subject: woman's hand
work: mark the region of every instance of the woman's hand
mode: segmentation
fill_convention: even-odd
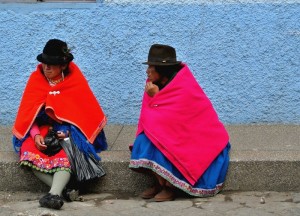
[[[145,88],[145,92],[151,97],[152,97],[159,92],[159,87],[151,82],[150,81],[146,83]]]
[[[69,135],[69,131],[66,132],[66,135],[65,133],[61,131],[57,131],[57,135],[58,139],[63,139],[68,137]]]
[[[41,151],[46,149],[47,147],[45,144],[43,136],[39,135],[41,134],[36,134],[38,135],[35,135],[34,140],[35,144],[37,148],[37,149]]]

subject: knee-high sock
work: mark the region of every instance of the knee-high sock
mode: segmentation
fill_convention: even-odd
[[[43,182],[50,187],[52,186],[53,179],[53,175],[51,174],[44,173],[36,170],[34,169],[32,169],[33,172],[35,176]]]
[[[59,172],[55,172],[53,176],[53,180],[51,188],[49,192],[50,193],[54,195],[59,195],[60,197],[63,190],[66,186],[68,183],[70,179],[71,175],[69,172],[65,171],[57,171]]]

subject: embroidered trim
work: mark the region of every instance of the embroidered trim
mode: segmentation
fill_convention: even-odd
[[[22,166],[27,166],[38,171],[46,173],[54,173],[60,171],[66,171],[72,173],[71,169],[70,168],[62,167],[56,167],[52,169],[49,170],[38,167],[31,162],[29,161],[21,161],[20,164]]]
[[[63,157],[59,158],[53,158],[51,159],[47,158],[43,158],[39,155],[31,152],[25,151],[20,157],[20,165],[24,165],[46,173],[52,173],[56,172],[60,170],[65,170],[71,172],[71,167],[70,163],[68,159]]]
[[[15,136],[19,139],[23,139],[29,131],[33,123],[41,109],[44,105],[44,103],[42,103],[38,108],[35,114],[24,134],[19,133],[17,129],[16,130],[15,125],[12,130],[12,131]]]
[[[221,184],[216,185],[216,187],[212,189],[194,188],[189,184],[179,179],[166,169],[153,161],[150,161],[145,159],[141,159],[139,160],[130,160],[129,168],[140,168],[140,167],[149,169],[153,171],[171,183],[171,184],[187,193],[193,196],[202,197],[208,197],[213,196],[220,192],[224,185],[224,183],[219,183]]]

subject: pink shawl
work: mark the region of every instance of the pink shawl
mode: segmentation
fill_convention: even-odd
[[[217,115],[210,101],[201,88],[187,66],[183,63],[183,67],[169,84],[153,97],[150,97],[144,92],[140,117],[138,124],[137,135],[143,132],[153,143],[170,161],[183,175],[192,185],[197,181],[212,162],[226,146],[229,140],[228,134],[224,126],[219,120]]]

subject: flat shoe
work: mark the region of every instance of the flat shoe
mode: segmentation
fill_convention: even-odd
[[[154,196],[154,199],[156,202],[171,201],[175,199],[175,195],[174,191],[170,188],[169,187],[165,187],[160,191],[162,192],[160,192]]]
[[[147,189],[141,193],[140,197],[144,199],[149,199],[153,198],[156,194],[160,192],[161,188],[160,186],[156,185],[152,187]]]
[[[40,206],[43,207],[54,209],[58,209],[57,210],[61,208],[62,207],[64,203],[62,199],[59,195],[53,195],[49,193],[48,193],[39,200]]]

